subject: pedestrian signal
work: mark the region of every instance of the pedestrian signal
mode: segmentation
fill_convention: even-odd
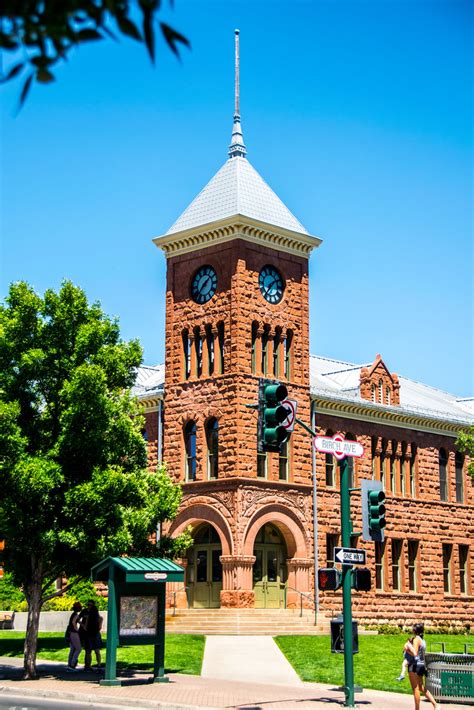
[[[318,571],[318,588],[323,591],[334,591],[338,589],[341,585],[341,572],[335,568],[319,568]]]
[[[360,567],[362,568],[352,568],[352,586],[355,590],[360,591],[370,591],[371,587],[371,573],[369,569]]]

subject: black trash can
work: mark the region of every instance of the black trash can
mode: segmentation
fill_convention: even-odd
[[[331,653],[344,653],[344,627],[343,616],[341,615],[330,621],[331,637]],[[354,654],[359,652],[358,643],[358,626],[356,621],[352,621],[352,631],[353,653]]]

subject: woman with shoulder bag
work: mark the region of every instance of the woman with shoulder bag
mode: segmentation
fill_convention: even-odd
[[[413,661],[409,663],[408,668],[409,676],[415,702],[415,710],[419,710],[420,706],[421,694],[425,696],[436,710],[441,710],[440,706],[435,700],[431,693],[425,688],[424,676],[426,676],[426,670],[425,657],[426,643],[423,638],[424,630],[424,626],[421,622],[414,625],[413,629],[414,637],[411,644],[412,648],[408,650],[413,656]]]
[[[79,615],[82,608],[80,602],[75,602],[73,606],[73,611],[70,617],[67,629],[69,636],[70,649],[67,670],[69,672],[78,672],[77,666],[78,658],[82,648],[79,632]]]

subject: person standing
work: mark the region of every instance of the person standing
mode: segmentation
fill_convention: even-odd
[[[424,626],[421,622],[414,625],[413,629],[414,637],[411,645],[413,649],[414,658],[412,662],[408,664],[408,669],[410,681],[414,697],[415,705],[415,710],[420,710],[420,705],[421,695],[425,695],[435,710],[441,710],[441,708],[432,695],[426,688],[424,678],[426,674],[425,654],[426,648],[426,643],[423,638],[424,630]],[[411,654],[411,649],[408,650]]]
[[[70,672],[78,672],[77,668],[78,658],[82,648],[79,632],[79,617],[82,607],[80,602],[75,602],[73,606],[73,610],[68,623],[67,631],[69,635],[70,650],[69,653],[67,671]]]
[[[101,666],[101,651],[102,641],[101,636],[102,618],[96,605],[92,599],[87,602],[87,613],[84,614],[82,623],[85,633],[85,670],[91,670],[92,666],[92,650],[95,653],[98,671]]]

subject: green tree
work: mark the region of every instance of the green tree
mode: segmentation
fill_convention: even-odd
[[[72,578],[88,576],[92,565],[108,555],[156,556],[161,552],[151,539],[158,522],[175,517],[180,502],[181,488],[173,485],[163,467],[155,474],[147,470],[146,448],[141,432],[143,422],[138,405],[129,393],[142,357],[141,347],[137,341],[124,342],[120,339],[118,322],[106,317],[97,303],[89,304],[83,290],[65,281],[58,293],[48,289],[42,298],[25,282],[12,284],[4,305],[0,305],[0,470],[1,474],[0,537],[5,538],[5,564],[14,584],[22,587],[28,603],[28,618],[24,654],[24,675],[29,678],[36,678],[36,653],[40,611],[44,602],[59,593],[50,590],[53,580],[62,574]],[[164,541],[163,548],[171,556],[181,554],[188,542],[186,535],[174,541]]]
[[[467,454],[470,458],[470,462],[468,466],[468,471],[474,484],[474,426],[472,426],[467,429],[463,431],[460,431],[456,443],[457,448],[463,453]]]
[[[20,106],[25,99],[33,80],[42,83],[49,83],[55,80],[53,70],[58,63],[66,60],[72,49],[85,43],[119,35],[129,37],[145,45],[153,63],[155,59],[156,28],[158,28],[171,51],[179,57],[179,44],[189,45],[188,39],[172,27],[158,18],[163,2],[159,0],[68,0],[3,0],[0,9],[0,49],[13,53],[18,59],[0,79],[5,82],[27,72],[20,98]]]

